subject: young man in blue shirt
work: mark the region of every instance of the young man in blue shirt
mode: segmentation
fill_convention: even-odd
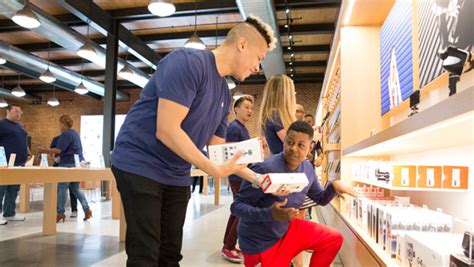
[[[27,132],[19,123],[22,113],[21,107],[17,105],[9,105],[6,109],[6,119],[0,120],[0,146],[4,147],[7,159],[8,160],[13,152],[16,156],[14,166],[24,166],[27,161],[32,157],[28,145]],[[2,210],[2,202],[5,195],[5,199],[3,205],[3,218],[0,222],[0,225],[6,224],[9,221],[24,221],[25,217],[17,216],[15,210],[15,203],[21,185],[5,185],[0,187],[0,210]]]
[[[313,129],[309,124],[303,121],[296,121],[289,126],[284,142],[284,149],[282,153],[276,154],[268,158],[262,163],[253,165],[252,169],[258,173],[305,173],[309,181],[309,185],[300,192],[293,193],[283,197],[265,193],[261,190],[255,188],[245,180],[235,200],[231,206],[231,212],[240,218],[238,229],[239,244],[244,256],[245,266],[255,266],[260,263],[262,267],[287,267],[295,256],[305,250],[313,250],[310,267],[321,267],[330,266],[342,244],[343,238],[341,234],[334,229],[323,225],[297,218],[298,210],[307,196],[320,205],[327,205],[336,194],[341,195],[347,193],[353,196],[354,192],[340,181],[334,181],[322,189],[316,177],[313,166],[306,159],[313,136]]]
[[[230,30],[224,44],[213,50],[181,49],[174,51],[160,61],[157,70],[143,90],[138,101],[131,108],[120,131],[111,157],[112,167],[122,199],[127,226],[126,239],[127,265],[148,266],[179,266],[179,262],[182,258],[181,252],[183,228],[190,191],[191,180],[190,175],[191,164],[213,177],[220,178],[236,173],[242,178],[250,180],[258,180],[258,176],[244,165],[236,164],[241,153],[221,165],[216,165],[201,153],[204,146],[225,143],[225,138],[228,114],[230,110],[231,96],[224,76],[232,76],[241,81],[259,70],[259,66],[268,51],[276,45],[271,28],[254,17],[249,17],[246,21],[238,24]]]
[[[254,109],[254,98],[250,95],[243,95],[234,102],[233,109],[236,118],[228,125],[226,136],[226,143],[232,143],[244,141],[250,139],[249,133],[245,125],[252,117]],[[224,245],[220,253],[230,262],[240,263],[242,261],[241,257],[240,250],[236,249],[237,235],[238,218],[231,214],[229,217],[223,241]],[[234,199],[240,187],[243,179],[236,175],[230,175],[228,178]]]

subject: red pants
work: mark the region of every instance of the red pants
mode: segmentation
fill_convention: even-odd
[[[287,232],[275,245],[263,252],[258,254],[250,255],[243,253],[244,259],[244,263],[246,267],[253,267],[260,263],[262,267],[288,267],[294,257],[304,250],[313,250],[309,267],[323,267],[330,266],[337,254],[343,242],[343,236],[336,230],[327,226],[296,218],[291,221]]]
[[[224,244],[224,248],[230,250],[234,250],[237,242],[237,230],[239,219],[239,218],[231,214],[229,217],[225,233],[223,242]],[[230,182],[230,184],[233,196],[234,200],[240,188],[242,181],[237,181],[235,182]]]

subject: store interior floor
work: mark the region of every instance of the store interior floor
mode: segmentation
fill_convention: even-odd
[[[0,226],[0,267],[19,266],[125,266],[126,260],[125,245],[118,241],[119,221],[111,219],[111,202],[90,202],[94,217],[89,222],[82,222],[83,212],[79,210],[79,216],[75,218],[69,218],[71,209],[67,208],[67,222],[57,224],[57,236],[41,236],[42,210],[41,201],[33,202],[29,213],[20,215],[27,217],[25,222],[10,222],[6,225]],[[182,252],[184,256],[180,266],[239,266],[239,264],[227,262],[221,255],[222,239],[229,213],[229,207],[233,198],[224,186],[221,195],[221,206],[213,206],[214,195],[210,194],[206,196],[196,191],[189,202],[184,230],[183,245]],[[305,267],[307,266],[310,258],[310,253],[304,252]],[[343,266],[337,260],[332,266],[336,267]],[[313,210],[313,221],[315,216]]]

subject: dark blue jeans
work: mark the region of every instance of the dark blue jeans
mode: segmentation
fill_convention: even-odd
[[[11,217],[16,215],[15,209],[16,207],[16,199],[18,195],[18,193],[20,189],[20,185],[6,185],[4,186],[0,186],[0,210],[3,210],[3,216],[6,217]],[[4,196],[5,198],[4,203],[3,200]],[[2,207],[2,203],[3,201],[3,205]]]

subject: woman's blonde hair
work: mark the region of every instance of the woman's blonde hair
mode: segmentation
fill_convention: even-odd
[[[293,80],[286,75],[280,74],[271,77],[266,83],[264,89],[262,103],[260,109],[258,122],[260,134],[262,134],[265,127],[265,123],[268,121],[274,122],[274,113],[278,114],[282,123],[282,126],[287,129],[292,122],[296,121],[295,114],[296,106],[295,89]]]

